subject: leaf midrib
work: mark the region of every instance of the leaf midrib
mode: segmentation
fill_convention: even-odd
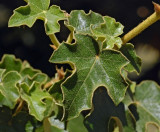
[[[70,104],[69,108],[67,110],[69,111],[73,103],[76,98],[76,97],[79,93],[81,90],[81,89],[85,82],[88,78],[88,77],[90,74],[90,73],[92,70],[96,62],[96,56],[95,59],[87,75],[87,76],[83,82],[81,86],[75,96],[75,97]]]

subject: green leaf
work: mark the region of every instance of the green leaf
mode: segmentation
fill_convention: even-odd
[[[136,87],[135,96],[135,102],[137,106],[137,111],[139,115],[139,119],[136,124],[136,129],[138,132],[142,132],[146,131],[147,122],[148,123],[154,122],[158,126],[160,127],[160,108],[159,110],[160,104],[160,88],[155,82],[151,81],[145,81]]]
[[[14,55],[10,55],[6,54],[2,57],[2,59],[0,63],[0,67],[1,69],[5,69],[5,73],[9,72],[10,71],[15,71],[20,72],[20,71],[22,67],[22,63],[20,59],[16,59]]]
[[[70,132],[88,132],[84,125],[83,120],[84,122],[84,118],[80,113],[80,116],[74,119],[69,121],[67,124],[67,130]]]
[[[41,1],[37,0],[28,0],[25,2],[29,3],[25,6],[22,6],[14,10],[14,14],[11,17],[9,21],[9,27],[19,26],[24,25],[28,25],[26,26],[32,27],[36,20],[39,19],[44,21],[45,28],[46,32],[48,35],[53,34],[60,31],[60,27],[58,23],[59,20],[64,20],[65,18],[64,13],[59,7],[54,5],[49,8],[50,2],[50,0],[45,0]]]
[[[1,94],[5,97],[4,98],[0,100],[3,102],[1,102],[2,104],[7,106],[12,109],[14,108],[19,97],[19,91],[16,85],[19,81],[20,81],[21,77],[17,72],[13,71],[10,72],[6,73],[8,74],[5,74],[0,83],[0,90]]]
[[[95,91],[93,99],[93,112],[87,117],[85,121],[85,125],[87,128],[89,132],[109,132],[108,127],[110,118],[113,117],[118,117],[121,121],[123,125],[127,125],[125,114],[124,107],[125,106],[121,103],[117,106],[115,106],[115,105],[107,93],[106,89],[102,87],[100,87]]]
[[[54,118],[56,117],[54,116],[51,117],[45,120],[44,127],[45,127],[47,132],[69,132],[65,130],[65,126],[64,122],[62,122],[58,119]]]
[[[42,73],[38,73],[36,74],[31,78],[27,76],[24,78],[22,83],[24,83],[24,82],[29,86],[30,86],[35,82],[37,82],[41,85],[45,84],[45,83],[47,80],[47,75]]]
[[[130,72],[137,71],[135,72],[140,73],[141,69],[141,64],[142,64],[141,60],[136,54],[135,49],[134,51],[134,46],[132,44],[128,43],[124,45],[123,45],[120,50],[127,58],[130,62],[126,67],[125,65],[125,69]]]
[[[112,50],[108,50],[106,49],[102,51],[98,50],[100,49],[98,44],[92,37],[85,35],[75,34],[76,40],[76,44],[72,45],[64,43],[62,43],[60,47],[53,54],[50,59],[50,62],[57,63],[69,63],[74,69],[74,73],[63,83],[62,87],[64,95],[64,99],[65,115],[69,119],[77,117],[81,111],[86,109],[90,109],[92,105],[91,101],[93,93],[97,87],[102,86],[102,85],[106,87],[110,96],[116,105],[117,105],[123,100],[127,86],[127,85],[120,73],[123,66],[125,66],[128,62],[126,59],[120,52]]]
[[[50,100],[52,99],[48,92],[44,91],[42,91],[39,83],[35,82],[32,86],[31,88],[23,83],[22,83],[20,87],[21,87],[21,92],[20,90],[21,96],[21,98],[27,102],[29,109],[29,113],[35,117],[36,119],[40,121],[43,120],[43,119],[45,115],[44,112],[45,114],[46,109],[46,105],[43,100],[47,99]]]
[[[104,16],[103,18],[104,18],[105,23],[100,25],[101,26],[96,27],[96,28],[92,26],[92,31],[95,36],[100,38],[104,38],[104,42],[105,41],[103,46],[104,48],[108,48],[112,49],[114,47],[115,43],[119,49],[120,48],[122,43],[122,41],[120,37],[117,37],[123,33],[123,30],[124,26],[118,22],[115,21],[115,19],[108,16]]]
[[[20,72],[22,77],[29,76],[31,79],[35,74],[40,73],[42,72],[39,70],[37,70],[31,67],[26,67],[22,69],[21,72]]]
[[[99,14],[92,11],[91,11],[87,14],[82,10],[75,10],[70,13],[70,18],[69,16],[68,21],[67,25],[68,25],[70,30],[71,30],[71,26],[75,29],[76,33],[89,34],[91,35],[92,34],[91,31],[91,24],[93,28],[95,28],[99,25],[104,22],[103,17]]]

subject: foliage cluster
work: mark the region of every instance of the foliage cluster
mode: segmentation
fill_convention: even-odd
[[[129,80],[127,76],[129,72],[135,72],[139,74],[141,70],[141,60],[136,54],[133,44],[129,43],[124,43],[120,36],[123,32],[123,25],[111,17],[101,15],[92,11],[87,14],[81,10],[74,10],[69,14],[65,11],[61,10],[58,6],[54,5],[50,6],[50,0],[25,0],[27,4],[26,6],[22,6],[14,10],[14,12],[9,21],[9,27],[25,25],[31,28],[37,19],[43,20],[46,33],[50,38],[53,44],[51,47],[53,47],[54,51],[49,60],[51,63],[60,64],[69,64],[72,70],[57,69],[56,77],[50,78],[39,70],[32,68],[27,61],[22,62],[21,60],[15,58],[14,55],[4,55],[0,63],[0,131],[15,132],[33,132],[31,131],[40,132],[112,132],[120,131],[127,132],[131,132],[160,131],[160,87],[154,81],[144,81],[138,85],[134,82]],[[60,31],[60,26],[58,22],[63,19],[65,25],[70,31],[69,38],[60,43],[54,34]]]

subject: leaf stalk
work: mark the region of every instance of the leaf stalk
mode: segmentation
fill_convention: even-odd
[[[60,45],[60,43],[55,35],[56,34],[53,34],[49,35],[49,37],[51,41],[56,47],[57,49]]]
[[[160,5],[153,2],[154,6],[155,12],[151,15],[145,20],[136,27],[130,31],[125,35],[122,37],[122,41],[124,45],[126,43],[128,42],[143,31],[157,21],[160,20]]]

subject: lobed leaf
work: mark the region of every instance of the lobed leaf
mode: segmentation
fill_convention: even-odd
[[[23,83],[20,85],[21,89],[20,94],[21,94],[21,98],[27,102],[29,110],[29,113],[34,116],[37,120],[42,121],[45,115],[46,114],[44,114],[46,110],[46,105],[43,100],[52,100],[52,99],[48,92],[44,91],[42,91],[39,83],[37,82],[35,82],[31,87],[31,88]]]
[[[93,28],[95,28],[99,25],[104,22],[103,17],[99,14],[92,11],[91,11],[87,14],[82,10],[75,10],[70,13],[70,17],[68,19],[67,27],[68,25],[70,30],[72,29],[73,30],[72,28],[75,28],[73,29],[77,32],[75,33],[89,34],[91,35],[92,34],[91,31],[91,24]]]
[[[104,38],[104,43],[103,47],[106,48],[112,49],[114,47],[115,43],[119,49],[120,48],[122,43],[122,41],[120,37],[117,37],[123,33],[123,30],[124,26],[118,22],[115,21],[115,19],[108,16],[105,16],[103,17],[105,22],[99,26],[96,27],[96,28],[92,26],[91,27],[93,35],[95,35],[95,36],[100,38]]]
[[[6,73],[10,71],[15,71],[20,72],[20,71],[22,67],[22,63],[20,59],[16,59],[14,55],[10,55],[7,54],[3,55],[3,56],[0,63],[0,67],[1,69],[5,69],[5,73]],[[4,73],[3,75],[5,75]]]
[[[71,119],[77,117],[81,111],[86,109],[90,109],[92,105],[91,101],[93,93],[97,87],[101,86],[105,86],[107,88],[109,95],[117,106],[120,102],[121,102],[125,95],[126,87],[127,89],[127,84],[121,75],[121,70],[128,62],[126,58],[119,52],[114,50],[106,50],[106,49],[101,51],[99,45],[92,37],[85,35],[75,34],[76,42],[74,45],[70,45],[65,43],[62,43],[60,47],[54,52],[50,59],[50,62],[57,63],[69,63],[74,70],[74,73],[69,77],[67,79],[63,84],[62,87],[64,95],[64,98],[65,118]]]
[[[9,21],[9,27],[19,26],[24,25],[28,25],[26,26],[32,27],[36,20],[39,19],[44,21],[44,24],[46,32],[48,35],[53,34],[60,31],[60,27],[58,23],[59,20],[64,20],[65,18],[64,11],[62,11],[59,7],[54,5],[49,8],[50,2],[50,0],[45,0],[41,1],[37,0],[28,0],[25,2],[29,3],[26,6],[22,6],[14,10],[14,14],[11,17]]]

